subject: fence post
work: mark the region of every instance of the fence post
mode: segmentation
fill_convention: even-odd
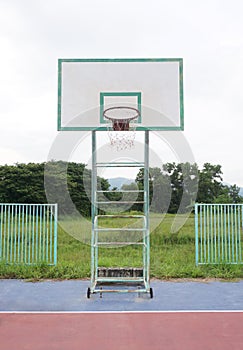
[[[57,223],[58,219],[57,204],[54,204],[54,265],[58,264],[57,263]]]
[[[195,251],[196,265],[198,265],[198,205],[196,202],[195,207]]]

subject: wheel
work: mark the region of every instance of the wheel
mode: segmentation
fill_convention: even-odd
[[[150,288],[150,297],[152,300],[153,296],[153,290],[154,289]]]
[[[87,298],[89,299],[91,295],[91,290],[89,286],[87,289]]]

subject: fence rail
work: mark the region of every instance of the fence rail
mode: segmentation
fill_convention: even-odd
[[[57,261],[57,204],[12,204],[2,203],[0,206],[0,261],[8,263],[32,265],[40,263],[46,263],[50,265],[56,265]]]
[[[243,250],[243,204],[195,204],[195,238],[196,260],[196,264],[218,264],[222,263],[235,264],[242,264]]]

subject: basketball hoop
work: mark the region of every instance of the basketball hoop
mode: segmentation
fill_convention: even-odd
[[[110,143],[112,147],[114,147],[118,150],[131,149],[134,145],[135,135],[137,120],[140,115],[139,110],[133,107],[123,106],[118,106],[116,107],[111,107],[107,109],[103,113],[103,117],[108,121],[107,127],[108,135],[110,139]]]

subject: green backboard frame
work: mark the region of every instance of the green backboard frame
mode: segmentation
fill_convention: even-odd
[[[129,96],[129,98],[134,97],[136,106],[141,113],[140,119],[138,121],[137,130],[166,131],[184,130],[184,101],[183,78],[183,58],[165,58],[145,59],[140,58],[136,59],[58,59],[58,110],[57,127],[58,131],[93,131],[91,130],[107,131],[107,128],[104,124],[105,122],[103,118],[104,104],[105,99],[110,96],[117,96],[122,97]],[[97,102],[96,106],[99,110],[99,114],[96,125],[87,125],[88,123],[84,125],[69,125],[69,123],[64,122],[63,117],[65,94],[68,89],[64,82],[67,80],[67,74],[65,70],[67,66],[72,65],[72,70],[79,66],[80,68],[84,63],[92,70],[92,64],[97,65],[104,64],[104,66],[109,68],[109,64],[113,67],[117,64],[125,65],[126,63],[135,65],[146,64],[145,67],[153,66],[156,70],[156,64],[164,64],[165,66],[171,63],[178,65],[178,94],[178,113],[177,122],[170,125],[148,125],[148,121],[144,126],[143,119],[143,113],[142,109],[144,92],[142,89],[131,89],[127,85],[127,91],[123,91],[126,89],[116,89],[112,91],[104,86],[96,94]],[[71,81],[72,81],[70,77],[69,86]],[[93,88],[96,88],[95,83]]]

